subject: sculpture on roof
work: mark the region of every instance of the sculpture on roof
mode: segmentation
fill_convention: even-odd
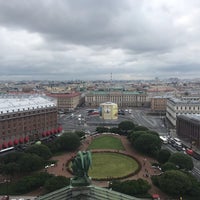
[[[88,175],[89,168],[90,168],[92,164],[92,160],[91,153],[90,151],[79,151],[75,158],[72,161],[72,168],[71,166],[74,176],[74,178],[72,178],[71,183],[72,186],[85,186],[90,185],[91,181],[89,176]]]

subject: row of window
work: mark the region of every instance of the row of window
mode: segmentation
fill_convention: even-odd
[[[198,106],[193,107],[189,106],[190,107],[186,106],[177,106],[176,109],[179,110],[200,110],[200,106],[196,107]]]
[[[53,122],[55,123],[49,123],[44,126],[44,125],[42,126],[41,124],[40,126],[35,124],[36,125],[22,127],[18,128],[13,127],[10,129],[6,129],[8,130],[2,129],[0,132],[0,136],[10,135],[12,132],[12,134],[21,133],[25,131],[25,132],[30,131],[44,129],[44,127],[46,127],[45,129],[49,130],[48,129],[48,127],[56,127],[57,125],[57,123]]]
[[[0,119],[5,119],[12,118],[21,117],[34,115],[38,114],[42,114],[50,112],[57,112],[57,109],[53,108],[46,110],[38,110],[27,112],[20,112],[12,114],[5,114],[7,115],[3,114],[1,117],[0,115]]]

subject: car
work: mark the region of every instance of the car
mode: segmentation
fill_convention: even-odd
[[[173,139],[174,138],[169,137],[168,139],[168,143],[171,144],[175,142]]]
[[[125,115],[125,114],[124,110],[119,110],[118,113],[118,115]]]
[[[177,151],[182,151],[182,147],[181,146],[177,146],[175,147]]]
[[[155,200],[160,200],[160,198],[159,194],[152,194],[152,199]]]

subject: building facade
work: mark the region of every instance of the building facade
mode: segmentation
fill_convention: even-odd
[[[167,100],[167,98],[165,97],[160,96],[156,96],[156,97],[151,98],[151,110],[154,112],[166,112]]]
[[[57,115],[57,108],[55,104],[48,100],[41,97],[28,97],[30,98],[24,97],[19,98],[17,97],[1,97],[0,100],[0,149],[4,149],[8,147],[29,142],[33,142],[59,132],[62,131],[62,128],[58,126]]]
[[[178,115],[185,114],[200,114],[200,98],[198,97],[188,97],[179,99],[175,98],[171,98],[167,99],[166,117],[173,126],[176,126],[176,120]]]
[[[179,115],[178,117],[177,115],[177,120],[176,131],[178,136],[183,137],[189,139],[191,145],[200,146],[200,115]]]
[[[118,91],[114,92],[104,91],[92,91],[94,92],[89,92],[85,97],[85,102],[86,106],[96,107],[105,102],[111,102],[115,103],[120,107],[141,107],[145,105],[146,101],[146,94],[141,92],[136,92]]]
[[[81,93],[75,92],[71,93],[54,93],[48,94],[46,95],[52,97],[56,100],[58,109],[60,111],[66,112],[69,111],[73,111],[76,107],[80,105],[81,101]]]

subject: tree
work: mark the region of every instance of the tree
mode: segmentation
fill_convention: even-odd
[[[72,151],[77,149],[80,145],[80,139],[78,135],[74,133],[65,133],[57,139],[56,142],[56,143],[60,144],[58,146],[60,145],[60,149],[58,150],[63,150]]]
[[[146,133],[145,131],[133,131],[133,132],[129,134],[129,138],[132,144],[133,144],[136,139],[143,134],[147,134]]]
[[[18,162],[18,160],[26,153],[22,152],[12,152],[10,153],[5,155],[1,157],[0,162],[6,164],[10,163],[11,162],[15,162],[13,163]]]
[[[46,144],[52,153],[55,153],[61,150],[61,146],[59,142],[58,143],[58,139],[56,140],[54,140],[48,143],[46,143]]]
[[[174,163],[176,165],[181,169],[190,170],[192,170],[194,166],[193,163],[192,158],[188,155],[181,153],[177,152],[179,153],[175,153],[170,156],[169,161],[170,162]]]
[[[148,130],[147,133],[158,136],[160,135],[155,131]]]
[[[96,127],[96,131],[99,133],[102,133],[109,132],[109,128],[103,127]]]
[[[159,163],[163,164],[168,161],[169,158],[171,154],[169,150],[165,149],[161,149],[158,154],[158,155],[157,159]]]
[[[44,184],[45,189],[49,192],[51,192],[66,186],[70,184],[70,179],[63,176],[57,176],[53,177],[46,181],[45,186]]]
[[[146,194],[150,188],[151,187],[147,181],[142,179],[137,179],[139,180],[129,180],[121,182],[119,181],[113,181],[111,186],[110,184],[110,186],[113,190],[123,193],[134,196],[135,195],[142,194]]]
[[[177,170],[177,168],[175,164],[170,162],[165,162],[167,163],[163,164],[161,168],[162,168],[162,171],[173,170]]]
[[[135,126],[134,131],[134,132],[137,131],[148,131],[148,128],[143,126]]]
[[[122,122],[118,124],[118,127],[122,133],[127,134],[129,130],[130,131],[133,130],[135,126],[133,122],[129,121],[122,121]]]
[[[143,134],[137,138],[134,142],[133,144],[136,149],[141,152],[152,156],[156,156],[159,151],[160,151],[161,147],[161,141],[159,137],[155,135],[149,134]]]
[[[190,197],[191,196],[195,196],[199,197],[200,195],[200,183],[195,176],[188,172],[183,172],[186,173],[192,183],[192,186],[190,191],[189,192]]]
[[[83,131],[75,131],[75,135],[76,133],[79,137],[80,138],[85,136],[85,132]]]
[[[33,153],[41,157],[46,160],[49,160],[47,159],[51,158],[52,154],[50,150],[46,145],[42,144],[36,144],[32,145],[25,150],[25,153]]]
[[[34,190],[35,189],[36,189],[44,185],[46,181],[54,176],[54,175],[46,173],[47,172],[41,172],[39,173],[34,173],[33,175],[24,177],[22,179],[18,180],[14,187],[15,193],[19,194],[23,194]]]
[[[159,175],[158,182],[160,189],[170,194],[175,195],[181,195],[185,194],[191,189],[192,185],[192,183],[189,177],[184,173],[178,170],[172,170],[164,172],[160,177]]]
[[[119,134],[120,132],[119,128],[117,127],[112,127],[111,129],[110,127],[110,132],[113,133]]]
[[[27,153],[21,157],[19,161],[20,169],[21,172],[29,172],[34,171],[40,169],[44,166],[44,159],[41,157],[35,154],[31,154]]]
[[[20,169],[20,168],[19,164],[14,162],[11,162],[2,166],[2,172],[9,175],[13,175],[12,176],[18,173],[19,173]]]

